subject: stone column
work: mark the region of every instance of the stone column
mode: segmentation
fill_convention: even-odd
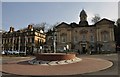
[[[26,47],[27,37],[25,35],[25,56],[26,54]]]
[[[101,40],[102,36],[101,38],[101,32],[99,28],[99,41],[102,42],[102,38]]]
[[[14,38],[13,36],[12,43],[12,50],[14,50]]]
[[[114,31],[112,27],[112,41],[114,41],[114,36],[115,38],[114,34]]]
[[[109,41],[113,41],[112,36],[112,28],[110,28],[110,33],[109,34],[110,36]]]
[[[19,37],[19,41],[18,46],[19,44],[18,49],[20,52],[20,35]]]
[[[96,33],[97,37],[97,41],[99,41],[99,36],[98,38],[99,33],[97,28],[97,35]]]

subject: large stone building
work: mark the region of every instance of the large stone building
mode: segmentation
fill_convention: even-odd
[[[115,51],[115,47],[114,32],[114,26],[115,26],[113,21],[109,20],[104,18],[105,19],[102,19],[93,25],[89,25],[87,19],[87,15],[85,11],[83,9],[80,13],[80,20],[79,24],[75,23],[68,24],[64,22],[63,22],[57,26],[56,27],[57,42],[56,43],[58,52],[59,51],[63,51],[65,48],[66,47],[70,50],[78,50],[82,53],[89,53],[91,51],[102,51],[100,52],[109,51],[107,52],[111,51],[113,52]]]
[[[2,35],[2,50],[9,51],[7,50],[12,51],[23,51],[31,54],[35,51],[39,51],[41,45],[42,46],[45,42],[45,38],[46,36],[43,30],[41,29],[43,28],[39,29],[32,26],[34,25],[28,25],[28,26],[27,28],[15,31],[14,32],[14,28],[12,27],[9,28],[11,29],[7,32],[4,32]]]

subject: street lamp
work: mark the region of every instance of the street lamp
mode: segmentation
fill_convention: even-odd
[[[56,30],[57,29],[53,28],[53,51],[55,54],[56,50]]]

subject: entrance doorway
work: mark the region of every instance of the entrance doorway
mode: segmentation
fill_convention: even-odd
[[[82,47],[82,51],[84,55],[86,52],[86,51],[85,47]]]
[[[81,44],[82,52],[84,54],[86,54],[87,50],[86,52],[86,44]]]

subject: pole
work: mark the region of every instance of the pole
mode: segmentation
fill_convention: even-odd
[[[19,38],[19,49],[18,49],[20,52],[20,35]]]
[[[56,53],[56,39],[55,32],[54,30],[53,37],[53,52]]]

